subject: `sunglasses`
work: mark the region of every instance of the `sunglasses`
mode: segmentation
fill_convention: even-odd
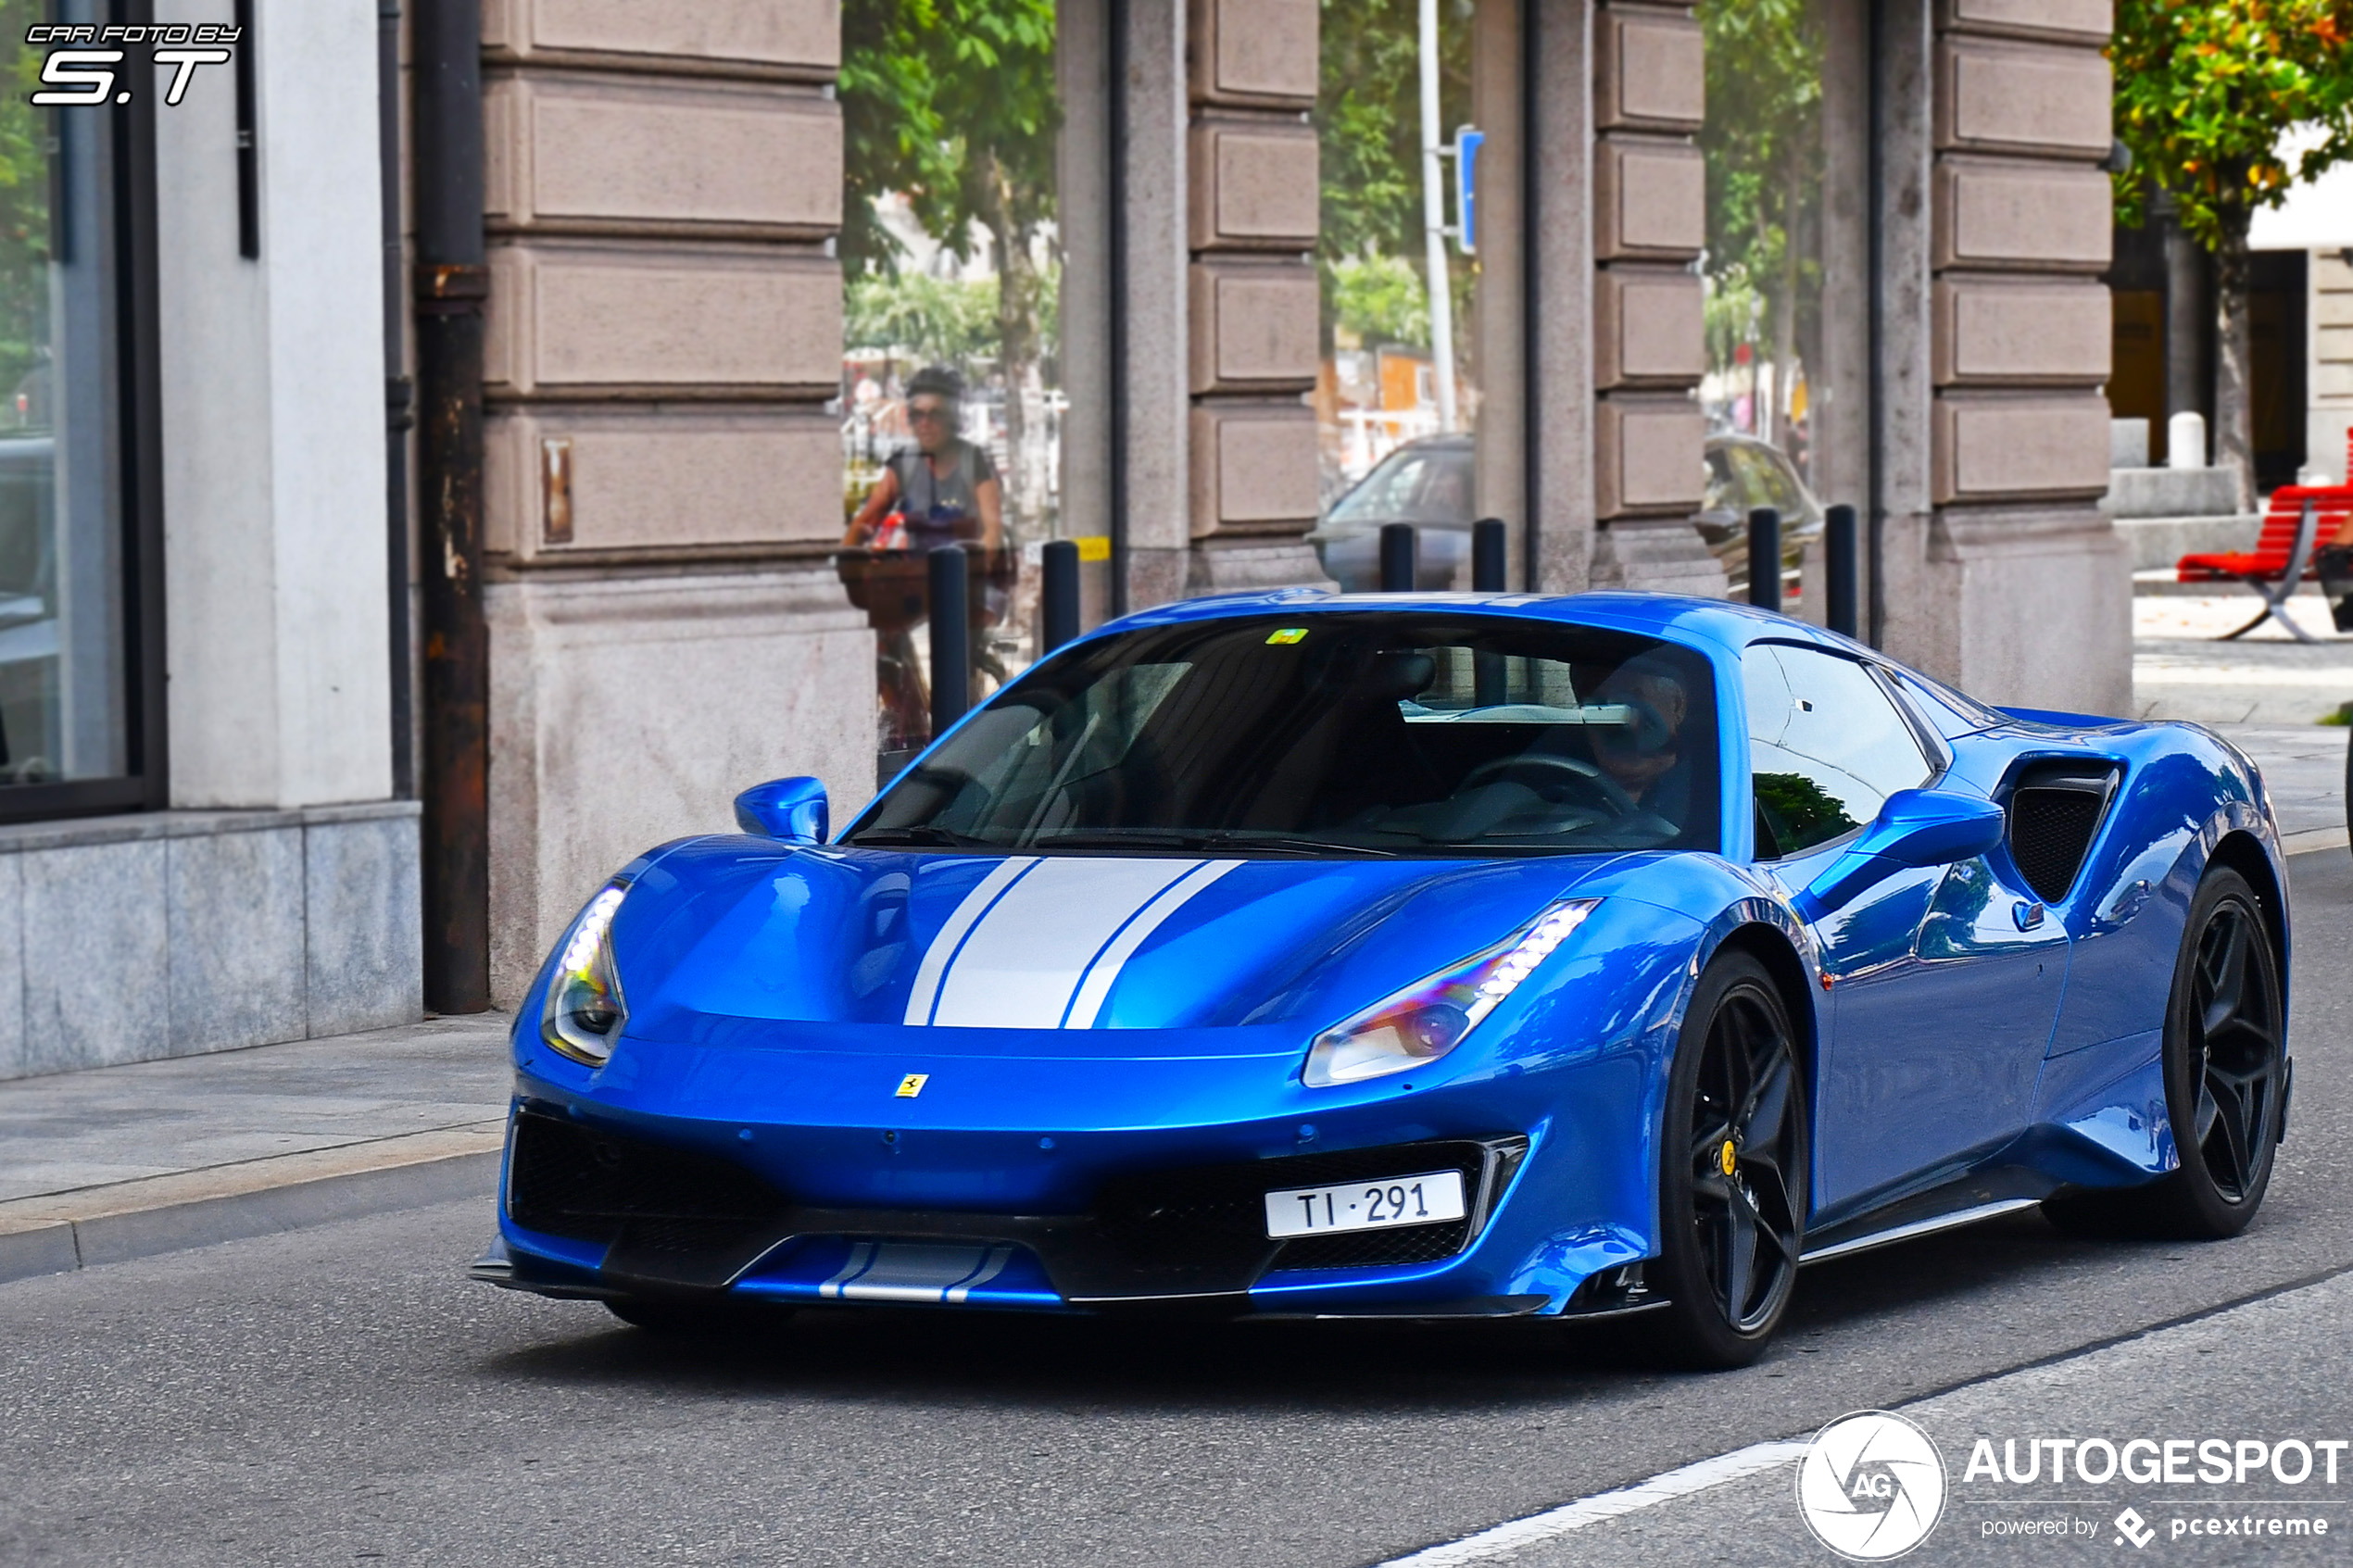
[[[908,416],[912,421],[937,422],[944,420],[947,417],[947,409],[940,405],[918,406],[910,406]]]

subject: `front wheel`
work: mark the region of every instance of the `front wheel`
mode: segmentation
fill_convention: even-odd
[[[2239,1234],[2250,1223],[2265,1195],[2281,1134],[2286,1077],[2284,1007],[2276,958],[2255,891],[2236,871],[2216,866],[2202,879],[2191,905],[2169,1002],[2161,1047],[2169,1121],[2180,1167],[2154,1183],[2127,1189],[2075,1190],[2045,1200],[2044,1209],[2061,1228],[2082,1235],[2220,1239]]]
[[[1653,1323],[1660,1351],[1680,1364],[1718,1370],[1746,1365],[1759,1357],[1788,1310],[1799,1268],[1809,1181],[1806,1095],[1793,1031],[1779,991],[1762,964],[1745,953],[1721,955],[1702,975],[1684,1022],[1671,1073],[1660,1156],[1661,1256],[1655,1268],[1669,1304]]]

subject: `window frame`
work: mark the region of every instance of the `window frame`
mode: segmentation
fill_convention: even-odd
[[[159,370],[154,63],[147,52],[131,48],[120,67],[129,99],[106,109],[113,140],[113,216],[117,247],[115,289],[122,543],[124,772],[115,776],[0,787],[0,825],[160,809],[169,805],[164,605],[161,386]],[[128,26],[152,23],[153,0],[118,0],[116,18]]]

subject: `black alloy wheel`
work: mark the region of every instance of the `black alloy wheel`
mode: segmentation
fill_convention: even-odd
[[[2268,1186],[2283,1126],[2288,1067],[2285,1052],[2285,1012],[2277,960],[2257,893],[2236,871],[2214,866],[2202,880],[2191,906],[2169,1003],[2162,1048],[2168,1110],[2181,1167],[2158,1182],[2125,1189],[2072,1191],[2045,1200],[2045,1210],[2063,1228],[2084,1234],[2217,1239],[2237,1235],[2252,1221]]]
[[[1661,1158],[1661,1250],[1657,1279],[1670,1301],[1655,1323],[1662,1348],[1681,1364],[1711,1368],[1744,1366],[1760,1355],[1787,1311],[1799,1269],[1809,1182],[1806,1079],[1786,1009],[1770,975],[1754,957],[1737,952],[1720,956],[1701,977],[1684,1023],[1672,1071]]]

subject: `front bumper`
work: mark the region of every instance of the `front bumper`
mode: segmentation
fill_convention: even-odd
[[[1505,1314],[1540,1310],[1552,1301],[1544,1291],[1436,1295],[1483,1236],[1530,1151],[1528,1135],[1506,1134],[1135,1173],[1105,1181],[1083,1211],[1046,1215],[844,1207],[799,1200],[736,1162],[525,1104],[512,1121],[502,1202],[503,1253],[476,1267],[478,1279],[558,1297],[721,1293],[790,1301],[893,1301],[1035,1310],[1106,1310],[1144,1306],[1238,1313],[1265,1309],[1265,1288],[1379,1278],[1401,1286],[1412,1315]],[[1463,1175],[1466,1217],[1430,1224],[1274,1240],[1265,1235],[1263,1194],[1275,1188],[1365,1181],[1448,1169]]]

